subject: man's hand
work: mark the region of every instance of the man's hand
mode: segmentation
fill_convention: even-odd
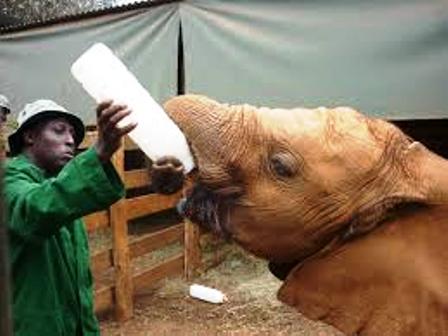
[[[153,162],[150,170],[151,174],[151,184],[150,188],[155,192],[163,194],[172,194],[183,188],[185,180],[184,167],[181,161],[176,158],[172,156],[164,156]]]
[[[102,163],[105,163],[109,161],[111,157],[120,146],[122,137],[134,129],[137,125],[136,123],[132,123],[121,128],[116,124],[132,112],[124,105],[113,105],[113,102],[109,100],[99,104],[96,110],[97,112],[97,118],[98,138],[94,146],[97,152],[99,158]]]

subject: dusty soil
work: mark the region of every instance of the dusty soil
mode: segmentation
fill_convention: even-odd
[[[327,325],[308,320],[294,310],[278,301],[275,294],[281,283],[268,272],[265,262],[249,255],[235,246],[231,246],[222,263],[216,267],[200,275],[191,282],[178,278],[163,281],[158,287],[139,294],[135,304],[135,313],[132,319],[121,325],[113,321],[112,317],[104,317],[101,321],[102,335],[120,335],[132,336],[155,335],[159,336],[166,335],[174,336],[225,335],[239,336],[254,335],[281,335],[338,336],[343,335]],[[188,292],[189,286],[192,282],[219,289],[226,294],[228,301],[222,304],[212,304],[189,297]]]

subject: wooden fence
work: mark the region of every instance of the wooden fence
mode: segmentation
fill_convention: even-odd
[[[95,292],[95,308],[97,312],[108,310],[114,307],[117,320],[122,321],[126,320],[133,315],[133,297],[136,292],[164,278],[175,275],[184,275],[188,278],[192,276],[201,262],[200,237],[201,233],[198,227],[190,222],[184,220],[151,233],[142,235],[130,242],[128,235],[128,222],[136,218],[153,214],[174,207],[181,196],[181,192],[169,196],[154,194],[146,194],[135,197],[122,199],[105,211],[98,212],[85,217],[87,229],[90,233],[96,230],[110,228],[111,232],[112,247],[92,255],[91,261],[94,274],[100,274],[114,268],[113,284],[98,286]],[[136,150],[136,145],[127,137],[123,145],[113,157],[113,163],[124,182],[127,190],[148,186],[150,182],[148,170],[144,168],[125,170],[125,154],[129,151]],[[131,265],[131,260],[176,242],[180,242],[183,246],[182,251],[151,268],[133,272]],[[80,148],[88,147],[93,143],[96,137],[96,131],[88,131]]]

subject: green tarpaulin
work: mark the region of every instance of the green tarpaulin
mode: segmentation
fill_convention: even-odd
[[[89,122],[93,121],[92,101],[71,77],[69,67],[76,57],[93,42],[101,41],[113,48],[155,98],[160,102],[177,93],[178,49],[178,33],[181,25],[184,55],[185,91],[205,94],[224,102],[281,107],[303,106],[307,107],[349,105],[371,115],[395,119],[448,118],[448,2],[444,0],[344,0],[340,1],[324,0],[307,1],[289,0],[190,0],[50,26],[0,36],[0,91],[12,98],[15,110],[31,99],[46,97],[55,99],[83,116]]]
[[[189,91],[204,93],[225,101],[280,107],[305,106],[310,107],[321,106],[350,105],[372,115],[391,118],[439,118],[448,117],[448,2],[444,0],[355,0],[336,1],[328,0],[306,1],[294,0],[286,1],[226,0],[200,0],[188,2],[180,8],[185,45],[186,73],[186,86]]]
[[[86,49],[96,42],[104,42],[118,55],[155,99],[161,102],[177,93],[177,63],[179,24],[179,17],[176,4],[137,10],[74,22],[54,25],[0,36],[0,92],[11,98],[16,113],[26,103],[39,98],[53,99],[80,115],[88,124],[94,124],[96,116],[94,109],[95,103],[70,74],[70,66]]]

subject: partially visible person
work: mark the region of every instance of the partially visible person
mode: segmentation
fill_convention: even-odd
[[[11,110],[11,105],[9,101],[5,95],[0,94],[0,126],[2,126],[7,120],[7,116],[10,114]]]
[[[8,99],[5,95],[0,94],[0,161],[4,160],[6,157],[6,151],[4,143],[4,134],[6,134],[6,131],[4,125],[5,125],[7,121],[7,117],[11,112],[11,107],[10,103]]]
[[[0,294],[0,334],[10,335],[12,331],[12,327],[10,311],[10,302],[9,298],[10,288],[10,274],[7,253],[8,255],[8,245],[7,230],[5,222],[3,203],[3,197],[0,201]],[[7,120],[7,115],[10,114],[10,105],[8,100],[5,96],[0,94],[0,181],[3,182],[3,162],[6,157],[4,142],[4,129],[3,125]],[[0,186],[0,193],[2,193],[2,186]]]
[[[119,147],[123,136],[136,127],[134,123],[120,129],[116,124],[131,112],[125,106],[115,105],[110,101],[99,104],[97,110],[98,139],[92,147],[75,156],[76,149],[84,137],[84,125],[78,117],[53,101],[39,100],[25,106],[18,116],[18,129],[8,137],[11,153],[14,157],[7,162],[5,169],[5,196],[8,218],[12,280],[13,320],[15,336],[62,335],[84,336],[99,335],[99,327],[94,312],[92,278],[90,267],[87,236],[82,217],[110,206],[124,195],[124,186],[110,161],[112,155]]]

